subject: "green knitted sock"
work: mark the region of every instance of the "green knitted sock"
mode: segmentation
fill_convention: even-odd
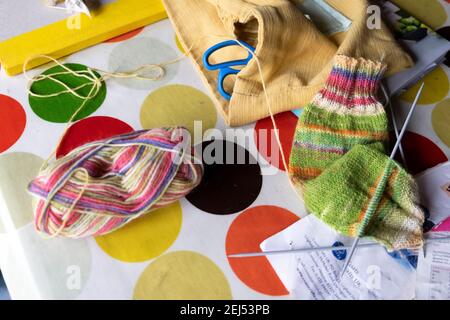
[[[385,143],[388,139],[388,121],[383,107],[376,97],[379,84],[386,67],[382,64],[363,59],[357,59],[344,56],[338,56],[333,67],[325,86],[305,108],[298,121],[291,153],[289,168],[290,177],[296,186],[302,186],[305,181],[315,178],[324,170],[350,150],[356,145],[363,144],[370,144],[377,141]]]
[[[335,162],[318,177],[305,183],[304,198],[307,209],[342,234],[353,237],[370,237],[386,246],[390,250],[421,247],[423,238],[422,227],[424,220],[424,213],[417,204],[418,200],[417,190],[413,178],[394,161],[389,159],[382,151],[383,147],[380,143],[366,146],[360,145],[356,146],[344,156]]]

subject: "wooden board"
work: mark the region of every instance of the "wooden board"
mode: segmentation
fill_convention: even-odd
[[[163,19],[167,17],[164,7],[161,0],[117,0],[117,1],[104,5],[98,13],[91,19],[84,15],[77,15],[18,36],[0,43],[0,63],[8,75],[15,75],[22,72],[24,62],[30,57],[39,54],[49,55],[57,59],[127,32]],[[29,64],[28,69],[47,63],[46,59],[36,59]]]

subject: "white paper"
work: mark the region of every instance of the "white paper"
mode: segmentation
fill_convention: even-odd
[[[417,272],[417,277],[416,298],[422,300],[428,299],[435,300],[450,300],[450,240],[443,240],[439,241],[428,242],[426,249],[426,256],[424,256],[422,251],[419,257]]]
[[[421,203],[427,212],[427,219],[436,225],[442,222],[450,216],[450,162],[446,162],[446,163],[439,165],[424,172],[416,176],[416,181],[419,187],[421,200]]]
[[[346,250],[328,251],[268,256],[269,261],[290,294],[297,299],[344,299],[348,300],[363,299],[413,299],[415,292],[415,264],[417,256],[406,250],[390,254],[381,246],[358,248],[354,255],[346,273],[339,284],[338,278],[345,259]],[[351,245],[353,239],[339,234],[313,215],[309,215],[281,232],[264,241],[260,247],[264,251],[330,246],[340,243],[346,246]]]

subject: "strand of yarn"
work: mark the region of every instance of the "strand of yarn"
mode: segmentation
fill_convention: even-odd
[[[66,128],[60,136],[59,140],[52,152],[44,162],[41,169],[47,167],[50,160],[55,154],[57,149],[70,126],[81,112],[89,101],[95,97],[101,91],[102,83],[112,78],[133,78],[143,80],[157,81],[161,79],[165,76],[165,67],[178,62],[185,58],[184,56],[158,64],[146,64],[139,67],[137,69],[125,72],[111,72],[96,68],[89,67],[85,70],[75,71],[71,69],[52,57],[47,55],[35,55],[30,57],[23,63],[23,73],[27,81],[27,90],[29,95],[40,98],[50,98],[69,93],[82,100],[81,104],[68,120]],[[43,74],[33,77],[28,76],[27,68],[30,62],[39,58],[43,58],[49,60],[64,70],[63,71],[47,75]],[[37,94],[31,90],[33,84],[45,80],[49,80],[61,85],[64,89],[58,92],[49,94]],[[55,77],[62,75],[71,75],[78,78],[85,78],[88,82],[77,87],[73,88]],[[76,91],[92,85],[92,87],[86,96],[81,95]],[[151,70],[154,69],[158,71],[155,76],[143,76],[142,73],[146,70]],[[97,78],[95,71],[102,75]]]

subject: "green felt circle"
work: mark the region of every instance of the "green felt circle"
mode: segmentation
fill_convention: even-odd
[[[29,103],[35,114],[46,121],[58,123],[64,123],[68,122],[74,113],[79,109],[83,102],[83,100],[69,93],[65,93],[54,97],[36,97],[29,94]],[[102,81],[102,85],[97,95],[87,102],[74,120],[80,120],[90,115],[98,109],[104,101],[106,96],[106,84]],[[31,91],[37,94],[46,95],[63,91],[65,88],[60,84],[50,79],[43,80],[34,82],[31,87]],[[71,74],[55,75],[54,78],[62,82],[71,88],[75,88],[83,84],[91,82],[90,80],[83,77],[78,77]],[[76,71],[81,71],[89,69],[85,66],[80,64],[74,64],[70,63],[64,65],[71,70]],[[42,73],[44,75],[50,75],[65,71],[61,66],[55,66]],[[89,85],[76,91],[79,95],[87,96],[92,89],[92,85]],[[95,77],[100,78],[99,74],[94,71]]]

